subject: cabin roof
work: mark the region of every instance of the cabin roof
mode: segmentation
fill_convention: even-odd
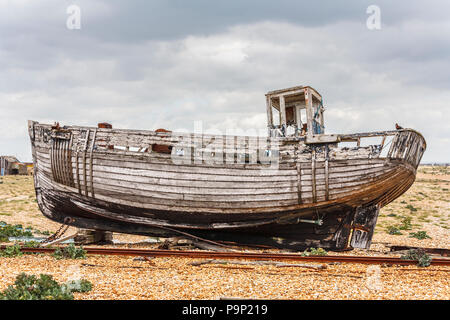
[[[20,162],[16,157],[12,156],[0,156],[0,158],[4,158],[7,161],[11,163],[12,162]]]
[[[285,93],[293,92],[294,93],[302,90],[306,88],[310,88],[316,96],[322,98],[322,96],[318,93],[319,92],[310,86],[305,86],[299,85],[301,86],[296,86],[287,88],[270,91],[266,94],[266,96],[270,96],[277,95]]]

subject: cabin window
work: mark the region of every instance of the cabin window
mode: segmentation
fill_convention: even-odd
[[[287,124],[291,124],[295,123],[295,117],[294,119],[295,114],[294,111],[294,107],[286,107],[286,118]]]
[[[301,122],[303,123],[307,123],[306,109],[305,108],[301,108],[303,109],[300,109],[300,114]]]
[[[279,126],[281,122],[280,123],[280,118],[281,116],[279,110],[278,110],[274,107],[272,105],[273,121],[273,125],[275,126]]]

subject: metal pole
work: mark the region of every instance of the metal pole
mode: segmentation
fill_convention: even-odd
[[[0,166],[1,170],[0,168],[0,175],[3,176],[4,176],[4,166],[5,158],[3,157],[1,157]]]

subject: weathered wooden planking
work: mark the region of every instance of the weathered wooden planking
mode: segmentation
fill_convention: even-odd
[[[198,164],[179,166],[170,165],[164,162],[170,159],[170,155],[155,158],[144,156],[139,160],[135,158],[136,153],[126,151],[122,154],[115,152],[107,153],[95,152],[81,164],[77,164],[77,158],[73,157],[73,162],[76,168],[72,170],[77,182],[77,187],[84,187],[86,195],[89,195],[86,187],[90,186],[91,196],[95,184],[100,183],[103,187],[122,188],[128,192],[133,189],[145,192],[153,192],[149,197],[178,197],[181,193],[184,199],[192,195],[192,201],[205,200],[211,196],[221,202],[223,196],[236,195],[232,192],[248,191],[248,193],[237,193],[236,201],[242,198],[250,199],[254,196],[262,195],[270,201],[272,197],[290,197],[297,193],[297,204],[307,198],[313,201],[324,201],[335,198],[350,196],[352,191],[369,186],[390,170],[389,166],[385,167],[382,162],[375,163],[377,159],[357,159],[371,153],[371,148],[364,148],[360,150],[331,148],[330,153],[325,152],[319,147],[313,158],[307,148],[298,149],[298,143],[282,146],[286,147],[281,153],[281,159],[287,159],[296,155],[300,161],[305,161],[305,164],[295,165],[295,159],[288,160],[295,166],[280,170],[260,170],[257,165],[247,164],[227,164],[228,167],[222,167],[212,164]],[[250,139],[245,138],[236,145],[241,147],[248,148]],[[206,141],[211,146],[220,146],[225,140],[217,142]],[[80,129],[79,140],[89,138],[89,134],[83,134]],[[187,182],[198,183],[196,188],[191,185],[179,185]],[[244,188],[232,187],[234,183],[245,184]],[[45,169],[45,154],[39,159]],[[277,187],[271,188],[269,183],[275,179]],[[403,156],[406,152],[395,149],[397,155]],[[52,180],[52,172],[57,169],[50,168],[47,172]],[[89,176],[80,175],[78,171],[90,172]],[[44,153],[47,146],[44,142],[40,147]],[[307,169],[307,161],[310,161],[311,169]],[[202,181],[208,184],[205,188],[201,185]],[[253,186],[261,183],[266,184],[261,187]],[[158,143],[165,136],[156,138]],[[230,173],[235,174],[236,178],[230,178]],[[158,184],[168,182],[169,186]],[[357,161],[352,166],[351,161]]]
[[[356,210],[355,216],[353,224],[353,231],[351,240],[350,245],[354,248],[358,248],[367,249],[370,247],[376,223],[380,209],[378,205],[366,207],[358,207]]]
[[[106,201],[112,201],[119,204],[134,205],[139,208],[159,210],[176,210],[188,212],[206,212],[229,213],[259,212],[262,213],[267,212],[280,211],[284,209],[293,209],[300,206],[287,206],[283,208],[279,206],[277,207],[266,208],[262,207],[258,208],[240,208],[236,209],[228,208],[200,208],[180,207],[172,205],[166,205],[133,203],[133,201],[123,200],[100,196],[100,198]],[[355,205],[360,205],[361,201],[357,200],[362,196],[359,194],[366,194],[368,190],[362,189],[350,194],[345,197],[341,195],[339,200],[343,203],[348,202],[350,205],[354,200]],[[371,200],[384,193],[386,189],[386,183],[382,183],[378,187],[374,187],[370,189],[371,196],[367,195],[367,199]],[[42,176],[41,179],[44,183],[47,179],[47,187],[53,188],[55,185],[62,190],[66,190],[71,193],[75,190],[65,186],[54,183]],[[398,175],[394,175],[393,179],[398,178]],[[304,207],[309,206],[306,203]]]
[[[162,188],[156,188],[155,193],[138,193],[142,196],[152,197],[169,198],[177,198],[186,200],[188,203],[189,197],[184,194],[189,194],[189,190],[185,189],[183,192],[175,193],[168,193],[160,192]],[[200,195],[193,194],[192,197],[198,197],[198,199],[207,199],[210,201],[221,201],[225,200],[221,197],[217,197],[209,194],[208,193],[212,192],[210,190],[206,191]],[[352,187],[343,187],[339,189],[334,189],[330,191],[330,194],[341,193],[347,192],[353,190],[359,189],[362,186],[354,186]],[[125,187],[120,190],[124,193],[135,194],[139,186],[131,184],[131,186],[125,183]],[[101,184],[103,188],[109,188],[107,189],[117,190],[114,185],[112,185],[111,181],[107,182],[107,180],[100,180],[97,182],[105,182]],[[237,199],[255,200],[254,193],[250,193],[247,197],[242,194],[240,196],[236,195],[232,198]],[[259,198],[260,201],[270,200],[274,200],[277,196],[277,194],[266,194],[263,198]],[[290,193],[290,197],[294,200],[295,189]],[[318,196],[323,196],[324,192],[318,192]],[[124,185],[119,183],[118,186],[122,186]],[[233,192],[233,190],[228,190],[229,192]],[[142,186],[139,188],[142,189]]]
[[[384,166],[380,169],[376,169],[377,167],[371,169],[367,169],[356,171],[351,171],[347,173],[335,173],[333,172],[329,174],[329,178],[331,183],[339,181],[356,181],[360,178],[357,177],[365,175],[370,179],[372,173],[375,178],[377,173],[389,170],[389,167]],[[320,174],[316,175],[318,182],[317,184],[323,184],[324,176],[320,170],[318,170]],[[143,171],[137,170],[130,170],[130,175],[141,175]],[[100,171],[109,172],[109,167],[104,167],[102,166],[98,168]],[[307,180],[311,179],[311,176],[307,174],[303,174],[303,180]],[[216,176],[210,180],[219,181],[223,180],[220,176]],[[156,177],[161,177],[157,174],[152,174],[150,175],[145,175],[143,176]],[[43,164],[45,165],[45,158],[38,155],[38,158],[41,159]],[[120,167],[110,167],[115,169],[115,171],[120,170]],[[276,180],[285,179],[277,176]],[[188,177],[195,180],[195,176]],[[173,178],[179,179],[181,177],[179,176]],[[237,180],[245,181],[245,178]],[[175,165],[174,167],[176,170],[177,168]],[[293,180],[293,178],[289,179],[287,180]],[[307,172],[305,169],[303,172]],[[150,168],[150,166],[147,167]],[[279,171],[276,172],[279,173]]]
[[[110,160],[106,163],[111,166],[116,167],[122,166],[130,168],[137,168],[147,170],[156,170],[166,172],[179,172],[188,173],[195,172],[207,174],[213,173],[216,175],[220,174],[227,175],[237,175],[241,176],[239,169],[217,168],[197,168],[193,170],[186,166],[170,165],[164,165],[149,163],[143,161],[140,163],[132,163]],[[378,163],[374,163],[372,166],[366,165],[330,168],[330,178],[337,177],[344,177],[354,175],[359,175],[358,171],[365,170],[359,174],[365,174],[376,171],[376,168],[385,166],[384,164]],[[258,176],[267,175],[274,175],[278,176],[283,175],[296,175],[296,171],[286,169],[282,170],[262,169],[255,171],[249,170],[242,174]],[[316,176],[320,179],[324,173],[324,169],[318,167]],[[309,178],[311,171],[310,169],[302,169],[302,175]],[[38,155],[41,160],[45,159],[46,155],[42,153],[38,152]],[[94,159],[94,164],[99,163],[104,164],[106,161]],[[340,171],[343,175],[338,175]]]
[[[160,187],[154,184],[163,185],[168,182],[162,182],[153,178],[148,178],[140,176],[133,176],[125,175],[121,172],[112,174],[101,170],[96,170],[96,173],[99,178],[103,178],[106,180],[102,182],[107,183],[106,179],[111,181],[118,180],[124,183],[132,183],[136,182],[142,185],[149,184],[158,188]],[[328,186],[332,189],[347,186],[358,185],[370,182],[372,180],[377,178],[377,175],[374,175],[370,180],[366,175],[366,179],[361,179],[361,177],[357,177],[352,179],[350,177],[345,179],[341,178],[336,179],[332,179]],[[208,188],[224,188],[220,182],[216,181],[217,182],[209,182]],[[302,185],[305,185],[304,191],[310,191],[311,189],[307,187],[312,184],[308,181],[302,181]],[[257,185],[253,185],[253,190],[266,188],[271,185],[268,183],[263,187]],[[322,190],[326,188],[323,184],[316,185],[317,190]],[[240,183],[238,184],[232,184],[235,188],[240,189]],[[179,192],[189,192],[188,190],[184,189],[180,189]],[[277,190],[268,190],[269,192],[273,192],[277,193]],[[281,187],[278,192],[282,192],[284,191]],[[287,186],[294,186],[294,183],[291,183]],[[175,186],[177,185],[175,182],[170,184]],[[50,173],[50,168],[47,167],[48,172]],[[44,169],[46,164],[42,164]],[[74,174],[76,175],[76,170],[74,170]],[[190,182],[194,182],[191,179]],[[259,188],[254,188],[257,186]]]
[[[117,153],[119,152],[112,152],[96,151],[96,158],[108,160],[113,159],[130,162],[142,162],[142,160],[155,163],[166,164],[172,160],[172,155],[161,154],[157,153],[127,152]],[[330,156],[329,159],[333,161],[330,164],[331,167],[343,167],[351,165],[370,164],[377,162],[384,163],[384,159],[371,158],[371,159],[366,158],[336,159]],[[295,167],[295,162],[307,162],[311,161],[311,153],[300,154],[296,151],[297,160],[291,159],[293,161],[280,161],[280,165],[286,165]],[[260,164],[245,163],[247,164],[234,163],[228,164],[225,162],[221,166],[233,168],[258,169],[262,168]],[[49,154],[49,147],[45,144],[40,146],[35,146],[36,150],[45,154]],[[215,167],[218,164],[196,163],[194,164],[182,164],[186,166]],[[326,157],[322,156],[321,153],[317,153],[317,166],[320,168]],[[355,150],[353,153],[358,154]]]

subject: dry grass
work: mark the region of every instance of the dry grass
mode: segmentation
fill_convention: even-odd
[[[436,167],[420,166],[418,172],[416,181],[410,189],[404,194],[393,202],[381,209],[377,224],[373,241],[376,242],[386,242],[390,244],[430,247],[450,248],[450,168],[446,167]],[[386,229],[390,226],[401,226],[404,217],[411,218],[412,230],[399,230],[403,235],[389,235]],[[411,232],[425,231],[432,238],[421,240],[409,237]]]
[[[50,273],[59,281],[85,278],[94,284],[93,290],[86,294],[75,294],[76,299],[215,299],[224,297],[287,299],[450,299],[450,268],[432,266],[427,268],[390,266],[369,266],[358,264],[334,264],[323,270],[312,270],[303,268],[267,266],[243,267],[223,265],[205,265],[198,267],[189,265],[190,259],[174,258],[157,258],[150,261],[137,261],[130,257],[90,256],[84,260],[57,260],[48,255],[26,255],[15,258],[0,258],[0,291],[10,285],[21,271],[31,274]],[[450,172],[441,168],[420,167],[416,182],[406,194],[382,209],[376,229],[370,254],[381,254],[387,250],[383,243],[449,248]],[[3,178],[0,184],[0,221],[28,226],[44,231],[54,232],[60,225],[45,218],[40,212],[35,201],[31,177],[8,177]],[[403,217],[411,217],[412,230],[400,230],[404,235],[389,235],[386,230],[389,225],[400,225]],[[432,239],[420,240],[409,237],[409,233],[424,230]],[[115,238],[124,241],[138,241],[144,237],[115,234]],[[365,250],[354,250],[352,254],[369,254]]]

